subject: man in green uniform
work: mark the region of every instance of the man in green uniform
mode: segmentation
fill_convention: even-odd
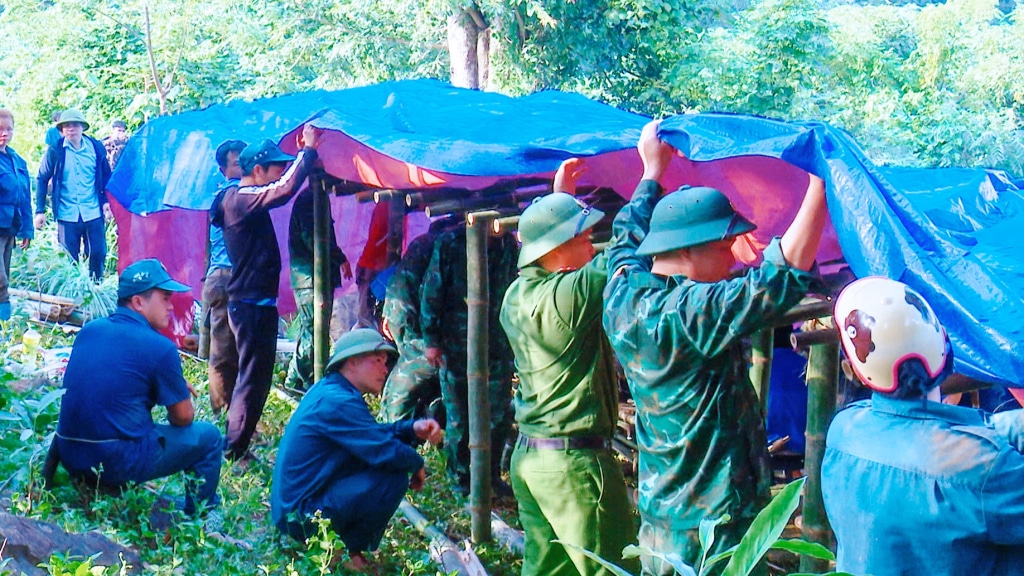
[[[420,322],[420,309],[423,280],[433,252],[435,241],[444,228],[451,225],[452,220],[447,218],[432,222],[427,232],[411,241],[388,283],[383,311],[385,332],[395,341],[399,354],[399,359],[388,377],[381,403],[381,409],[385,422],[391,422],[424,416],[427,407],[441,395],[438,369],[427,361]]]
[[[526,539],[523,576],[611,575],[609,571],[580,553],[552,540],[570,543],[623,566],[622,548],[636,542],[636,530],[621,468],[611,448],[618,409],[618,390],[612,350],[601,324],[602,295],[607,279],[607,259],[603,254],[595,259],[589,232],[604,215],[565,192],[556,192],[535,202],[524,211],[518,226],[522,245],[519,259],[520,275],[506,292],[500,318],[513,350],[520,382],[513,401],[520,433],[511,462],[511,478]],[[566,161],[556,174],[555,190],[574,190],[575,186],[562,183],[568,171],[572,175],[576,161]]]
[[[446,412],[445,446],[448,471],[457,477],[461,487],[468,490],[469,482],[467,347],[468,333],[466,234],[465,225],[441,234],[436,242],[423,282],[420,321],[428,361],[440,370],[442,397]],[[512,354],[508,341],[499,325],[499,311],[504,292],[515,278],[517,271],[518,244],[510,233],[490,236],[487,243],[489,300],[488,323],[490,327],[488,356],[491,411],[492,469],[492,483],[497,495],[511,495],[509,487],[500,480],[500,456],[511,430],[512,419],[511,400],[511,381],[514,370]]]
[[[709,188],[682,188],[658,200],[662,190],[658,183],[676,151],[657,137],[657,122],[646,125],[638,146],[645,171],[630,203],[623,208],[613,223],[614,240],[608,251],[611,275],[605,294],[604,326],[628,380],[637,408],[637,437],[640,448],[639,509],[641,515],[640,544],[658,551],[680,553],[689,564],[700,562],[698,528],[700,520],[728,515],[733,519],[718,528],[712,554],[736,544],[769,496],[770,475],[764,419],[748,375],[741,342],[756,331],[773,326],[804,296],[815,277],[811,272],[822,231],[828,218],[823,182],[813,174],[799,212],[781,240],[774,238],[763,253],[763,263],[739,276],[729,277],[735,261],[730,248],[737,236],[754,230],[754,225],[737,213],[722,192]],[[672,568],[650,557],[644,557],[644,574],[673,574]]]
[[[291,282],[299,320],[299,328],[295,352],[290,361],[285,383],[286,387],[296,390],[307,390],[313,383],[313,306],[314,302],[313,269],[314,232],[313,217],[314,195],[308,187],[295,198],[290,219],[288,240]],[[341,285],[342,274],[346,280],[352,277],[351,268],[344,253],[337,245],[333,218],[330,218],[329,226],[330,298],[326,304],[328,309],[332,309],[333,291]]]

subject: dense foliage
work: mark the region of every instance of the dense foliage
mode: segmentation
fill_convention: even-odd
[[[120,117],[135,127],[154,115],[192,109],[236,98],[250,98],[316,88],[338,88],[406,77],[448,78],[453,64],[449,58],[450,21],[469,12],[487,33],[489,69],[484,88],[516,94],[549,88],[577,91],[621,107],[651,115],[714,110],[831,122],[852,132],[877,161],[928,166],[991,166],[1022,172],[1021,113],[1024,108],[1024,12],[993,0],[951,0],[943,4],[868,5],[831,0],[734,0],[727,2],[667,0],[311,0],[307,2],[196,0],[154,3],[143,0],[15,0],[4,3],[0,26],[0,104],[14,109],[20,131],[13,146],[35,158],[49,114],[68,105],[83,108],[101,136],[107,121]]]
[[[344,546],[327,528],[304,547],[278,534],[269,519],[269,488],[277,447],[295,405],[282,394],[271,394],[253,450],[261,460],[243,474],[224,466],[219,490],[226,534],[239,541],[227,541],[205,533],[203,522],[174,514],[170,526],[162,526],[154,512],[183,493],[182,474],[130,488],[120,497],[73,485],[61,468],[53,491],[41,490],[40,471],[55,429],[61,393],[59,382],[25,390],[14,374],[0,367],[0,449],[5,456],[0,460],[0,497],[4,510],[55,524],[70,532],[99,531],[116,542],[139,551],[145,575],[206,574],[250,576],[257,574],[296,576],[351,573],[340,567],[328,568],[331,552]],[[430,475],[423,491],[411,494],[410,499],[435,525],[457,541],[469,538],[469,520],[465,502],[443,471],[443,455],[437,448],[422,448]],[[430,560],[426,538],[396,515],[384,536],[377,558],[376,573],[389,575],[440,574]],[[23,332],[31,327],[42,333],[42,348],[70,346],[74,337],[60,328],[29,323],[22,311],[0,327],[0,338],[19,343]],[[474,547],[490,575],[496,576],[519,574],[520,560],[494,543]],[[198,419],[215,422],[223,429],[223,414],[219,420],[211,412],[206,396],[206,368],[203,362],[185,356],[183,364],[186,379],[195,384],[201,396],[196,402]],[[55,555],[44,568],[56,576],[122,573],[118,568],[96,568],[88,558],[63,558]],[[0,354],[0,361],[10,369],[9,361],[22,360],[7,345]],[[6,555],[0,546],[0,575],[7,576]],[[512,523],[516,517],[507,506],[501,514]],[[161,408],[153,414],[162,419]]]

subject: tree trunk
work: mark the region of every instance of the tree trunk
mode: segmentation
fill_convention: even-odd
[[[448,18],[447,35],[451,67],[450,76],[451,84],[456,87],[476,89],[480,88],[480,77],[478,57],[478,29],[467,10],[462,10]]]

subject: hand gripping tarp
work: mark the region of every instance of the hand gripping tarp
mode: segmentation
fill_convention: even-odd
[[[521,98],[457,88],[432,80],[411,80],[331,92],[318,91],[230,104],[154,119],[143,126],[129,141],[109,183],[119,227],[119,264],[121,268],[141,258],[156,257],[163,261],[173,276],[192,285],[194,299],[200,299],[207,232],[206,214],[221,179],[213,152],[222,141],[236,138],[250,143],[265,138],[279,141],[284,149],[295,151],[295,135],[309,118],[326,130],[320,154],[333,176],[386,188],[483,188],[502,178],[533,175],[550,178],[562,159],[574,156],[595,156],[591,179],[628,191],[636,182],[638,162],[633,148],[646,118],[615,109],[576,94],[544,92]],[[350,197],[334,197],[331,202],[339,244],[354,266],[366,242],[372,205],[358,204]],[[272,212],[284,263],[280,284],[282,313],[292,309],[287,268],[288,205]],[[190,302],[177,302],[174,330],[178,336],[191,328]],[[420,214],[407,218],[406,242],[425,229],[426,219]]]
[[[1024,371],[1024,346],[1020,346],[1024,321],[1024,263],[1019,238],[1024,226],[1024,196],[1004,173],[979,169],[921,169],[874,166],[847,133],[822,123],[787,123],[739,115],[702,114],[676,116],[661,123],[661,135],[694,162],[715,164],[723,159],[756,156],[775,158],[818,175],[826,181],[830,214],[844,258],[858,278],[877,274],[905,282],[923,295],[931,304],[950,335],[956,359],[956,369],[967,376],[1020,388]],[[745,200],[759,204],[758,191],[746,188]]]

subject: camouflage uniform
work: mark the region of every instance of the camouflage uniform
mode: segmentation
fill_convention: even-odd
[[[313,258],[314,233],[313,226],[313,196],[308,187],[295,198],[291,214],[288,240],[291,282],[299,319],[299,329],[295,351],[289,364],[285,385],[296,390],[307,390],[313,383],[313,317],[314,313]],[[326,306],[329,310],[333,309],[333,290],[341,285],[340,267],[348,260],[337,244],[332,217],[329,227],[331,285]]]
[[[445,445],[448,470],[464,482],[468,482],[469,455],[468,439],[467,323],[468,317],[467,298],[466,233],[465,226],[442,233],[435,243],[433,253],[423,281],[420,320],[425,347],[439,347],[444,353],[444,365],[440,372],[442,396],[447,417]],[[513,416],[511,406],[511,380],[514,370],[512,353],[507,339],[499,324],[499,312],[504,293],[517,275],[518,244],[512,234],[504,234],[488,240],[489,308],[488,312],[489,344],[488,352],[492,442],[492,465],[494,473],[498,471],[503,447],[510,432]]]
[[[651,274],[651,259],[634,254],[647,233],[652,212],[662,189],[653,181],[641,181],[630,203],[618,214],[613,225],[614,240],[609,250],[609,270],[614,271],[605,292],[604,327],[625,373],[637,406],[637,437],[640,448],[639,509],[642,519],[639,542],[656,550],[681,553],[687,562],[696,563],[701,553],[696,533],[700,520],[729,514],[734,521],[722,529],[715,546],[721,550],[733,545],[768,499],[771,476],[763,415],[748,376],[741,342],[755,331],[774,324],[805,295],[815,276],[787,265],[776,239],[765,249],[763,263],[739,277],[712,283],[698,283],[681,276],[667,277]],[[672,569],[650,558],[644,558],[644,574],[673,574]]]
[[[438,235],[437,231],[431,230],[412,241],[390,279],[387,289],[383,313],[400,355],[386,382],[381,403],[383,417],[386,422],[394,422],[423,415],[423,408],[441,395],[437,369],[428,363],[424,354],[425,349],[420,324],[420,303],[423,280],[433,252],[434,242]]]

